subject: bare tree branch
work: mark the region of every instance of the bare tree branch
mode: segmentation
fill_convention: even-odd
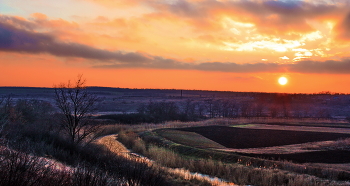
[[[55,87],[55,93],[56,103],[62,114],[62,117],[60,122],[62,130],[67,134],[71,141],[78,144],[82,142],[98,129],[99,126],[91,124],[90,119],[95,108],[97,97],[93,94],[89,93],[86,89],[86,80],[82,79],[82,75],[79,75],[73,86],[69,80],[67,84],[61,84]]]

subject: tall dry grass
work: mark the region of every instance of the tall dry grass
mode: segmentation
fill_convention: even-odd
[[[247,166],[239,164],[230,163],[226,163],[209,159],[192,159],[189,157],[185,157],[173,151],[158,147],[153,146],[149,148],[147,156],[156,162],[164,166],[175,168],[185,168],[192,172],[198,172],[209,175],[221,178],[237,184],[241,184],[246,185],[246,184],[267,186],[274,185],[309,185],[313,186],[322,185],[346,185],[350,183],[345,183],[328,180],[323,180],[314,176],[303,174],[298,174],[274,168],[275,169],[267,168],[259,168],[253,167],[247,162]]]
[[[131,161],[142,162],[146,163],[149,167],[156,167],[162,170],[166,177],[171,180],[176,185],[204,185],[202,186],[209,185],[207,186],[215,185],[219,186],[224,184],[227,185],[227,183],[220,180],[212,178],[198,174],[194,174],[185,169],[179,168],[173,169],[159,165],[159,164],[146,158],[130,152],[139,152],[138,148],[141,148],[143,153],[146,153],[145,145],[143,141],[139,138],[137,138],[133,135],[128,136],[126,133],[121,135],[111,135],[105,136],[99,139],[96,143],[101,144],[114,153],[123,156]],[[116,138],[128,143],[133,139],[134,140],[132,143],[133,149],[134,150],[130,151],[117,141],[115,140]]]
[[[218,125],[227,126],[241,124],[249,124],[254,123],[271,124],[282,123],[294,124],[298,125],[299,124],[331,124],[329,123],[338,124],[348,124],[344,121],[339,121],[330,119],[320,118],[322,119],[308,118],[282,118],[260,117],[252,117],[248,118],[242,117],[240,118],[215,118],[202,121],[183,122],[177,121],[171,121],[159,124],[147,123],[140,124],[136,125],[126,125],[120,124],[108,125],[102,126],[100,131],[96,133],[96,137],[105,136],[111,134],[115,134],[121,131],[132,131],[136,133],[157,129],[166,128],[181,128],[201,126],[213,126]]]

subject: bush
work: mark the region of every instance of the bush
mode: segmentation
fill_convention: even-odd
[[[114,122],[112,123],[127,124],[135,124],[148,123],[152,123],[152,120],[148,115],[144,114],[136,113],[133,113],[129,114],[116,114],[102,115],[95,118],[97,119],[110,120]]]
[[[4,152],[4,150],[1,154],[0,171],[0,185],[14,185],[18,186],[37,185],[50,185],[50,183],[55,183],[55,185],[66,185],[70,183],[69,176],[64,173],[53,169],[53,164],[49,164],[41,159],[37,157],[30,156],[29,154],[22,153],[14,151],[10,151]]]
[[[109,185],[121,185],[119,184],[114,184],[121,181],[124,183],[129,183],[129,185],[168,185],[170,184],[163,176],[156,167],[149,167],[147,163],[143,162],[134,162],[133,160],[117,156],[104,148],[95,144],[88,144],[84,146],[76,144],[59,136],[59,135],[48,132],[42,133],[40,132],[34,133],[22,131],[16,139],[14,138],[10,140],[9,146],[10,146],[18,151],[26,152],[25,155],[30,153],[34,155],[48,157],[57,160],[73,167],[78,171],[73,173],[75,174],[63,175],[64,179],[68,179],[70,183],[62,185],[72,185],[71,183],[76,183],[87,185],[97,185],[106,185],[106,180],[108,180]],[[140,146],[134,149],[144,150],[145,149],[140,142]],[[42,184],[46,186],[50,184]],[[8,170],[4,168],[3,171]],[[38,164],[36,161],[34,164]]]

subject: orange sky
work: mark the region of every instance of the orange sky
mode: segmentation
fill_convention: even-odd
[[[156,0],[71,0],[49,1],[2,0],[0,8],[0,86],[22,86],[49,87],[75,78],[81,73],[87,80],[87,86],[100,86],[132,88],[193,89],[208,90],[304,93],[314,93],[324,91],[350,93],[350,2],[346,0],[169,0],[160,1]],[[280,76],[288,77],[289,82],[282,87],[277,81]]]

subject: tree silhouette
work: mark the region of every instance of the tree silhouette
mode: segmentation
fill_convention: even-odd
[[[95,95],[88,92],[85,85],[87,80],[82,79],[82,75],[79,75],[76,81],[72,85],[70,81],[66,84],[63,83],[55,87],[55,98],[57,106],[61,110],[60,124],[61,128],[68,136],[70,140],[74,143],[78,144],[85,140],[94,132],[98,129],[99,125],[92,125],[89,119],[92,115],[93,111],[95,110],[95,106],[97,102],[97,98]]]

